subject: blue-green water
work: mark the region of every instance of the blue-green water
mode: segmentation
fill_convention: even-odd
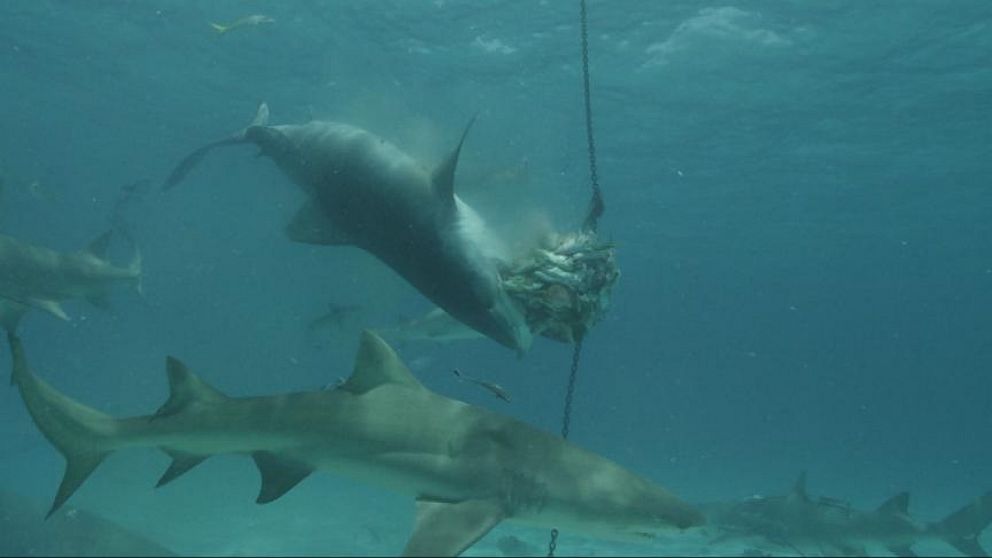
[[[869,508],[901,489],[914,492],[913,515],[935,520],[992,486],[992,88],[992,2],[975,1],[764,1],[730,2],[617,0],[590,2],[592,94],[606,210],[600,233],[616,243],[622,271],[610,312],[586,339],[571,439],[656,480],[693,503],[784,491],[800,470],[808,470],[812,489]],[[187,151],[245,126],[259,101],[267,101],[277,124],[325,118],[362,125],[427,162],[441,160],[473,113],[480,114],[461,155],[459,193],[502,231],[514,230],[544,214],[561,230],[577,226],[588,198],[577,5],[564,1],[79,1],[10,0],[0,5],[0,177],[0,232],[61,250],[77,249],[104,230],[122,186],[146,178],[156,186]],[[109,313],[80,302],[67,303],[71,323],[33,312],[20,329],[35,369],[63,391],[114,415],[149,413],[165,399],[164,356],[177,355],[229,394],[261,394],[319,388],[350,372],[358,334],[309,338],[305,326],[332,302],[362,303],[364,325],[378,326],[431,309],[424,298],[373,258],[352,248],[320,248],[290,243],[281,231],[303,198],[273,164],[245,146],[212,154],[183,187],[165,194],[153,186],[126,214],[144,257],[144,296],[120,288]],[[133,528],[182,553],[396,553],[409,533],[413,506],[407,499],[328,475],[317,475],[271,506],[255,506],[256,474],[246,458],[218,458],[160,492],[151,489],[168,460],[154,451],[116,454],[75,496],[73,503]],[[489,341],[397,347],[416,374],[432,389],[557,431],[571,349],[541,338],[523,359]],[[63,462],[36,431],[14,389],[0,391],[0,486],[46,501],[55,492]],[[718,552],[679,541],[628,547],[563,533],[560,550],[567,554]],[[515,396],[509,406],[448,374],[454,366],[498,381]],[[217,35],[207,23],[266,13],[276,22]],[[505,532],[544,545],[542,531],[501,527],[472,551],[486,553]]]

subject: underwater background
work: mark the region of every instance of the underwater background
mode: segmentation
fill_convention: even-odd
[[[610,311],[585,340],[570,439],[664,485],[691,502],[727,501],[786,492],[800,471],[807,470],[811,489],[868,510],[902,489],[913,492],[912,516],[935,521],[992,486],[992,3],[985,0],[868,2],[591,0],[589,7],[593,107],[606,209],[599,234],[615,243],[622,272]],[[111,313],[78,301],[67,303],[71,323],[33,311],[20,328],[34,370],[62,391],[115,416],[150,413],[167,397],[164,357],[174,354],[218,388],[232,396],[318,389],[350,373],[360,328],[389,325],[432,309],[428,301],[383,265],[358,249],[314,247],[288,242],[282,229],[304,198],[273,165],[245,146],[209,156],[183,186],[164,194],[158,186],[175,163],[193,148],[242,128],[265,100],[276,124],[327,118],[363,126],[426,162],[440,161],[477,111],[456,175],[457,192],[510,240],[547,221],[563,232],[579,226],[589,198],[576,1],[164,1],[8,0],[0,4],[0,233],[61,250],[76,250],[107,229],[123,185],[149,181],[125,213],[144,260],[144,295],[115,288]],[[328,474],[315,475],[274,504],[256,506],[257,472],[245,457],[214,457],[177,483],[152,489],[169,458],[154,450],[128,450],[108,459],[71,501],[183,554],[396,554],[412,528],[412,502],[396,494]],[[558,432],[571,347],[542,338],[523,358],[489,340],[398,344],[399,354],[428,388]],[[15,389],[0,390],[0,488],[47,502],[56,490],[64,462],[33,426]],[[677,536],[643,545],[611,543],[565,531],[558,544],[561,555],[720,553],[720,549]],[[503,524],[465,554],[498,554],[497,541],[511,534],[543,555],[547,532]],[[362,305],[357,323],[315,332],[306,327],[332,303]],[[509,405],[450,375],[452,367],[502,384],[514,397]],[[259,13],[276,22],[217,35],[208,25]],[[927,551],[956,556],[951,547],[933,546]]]

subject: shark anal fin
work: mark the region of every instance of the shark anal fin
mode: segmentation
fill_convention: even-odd
[[[327,217],[316,200],[309,200],[300,208],[291,221],[285,228],[285,233],[291,241],[305,244],[326,245],[348,245],[352,243],[348,235],[339,230]]]
[[[449,155],[435,170],[432,176],[432,185],[435,193],[439,200],[446,204],[454,205],[454,177],[460,152],[465,139],[474,122],[476,117],[474,115],[467,124],[459,141],[455,148]]]
[[[908,515],[908,509],[910,498],[909,492],[901,492],[888,499],[880,505],[877,511],[884,514],[901,515]]]
[[[226,396],[189,371],[187,367],[180,360],[170,356],[167,359],[167,371],[170,388],[170,395],[168,399],[156,412],[150,419],[156,419],[174,415],[182,411],[192,404],[198,402],[207,404],[214,402],[225,400]]]
[[[208,456],[193,454],[165,449],[164,450],[172,459],[171,464],[156,483],[156,488],[166,485],[187,472],[205,460]]]
[[[256,502],[262,504],[271,502],[281,497],[312,473],[313,469],[306,465],[281,458],[271,453],[263,451],[251,453],[262,477],[261,487]]]
[[[72,454],[66,453],[66,465],[64,475],[52,505],[46,516],[46,520],[61,507],[93,472],[106,456],[105,452],[98,453],[76,453]]]
[[[497,499],[481,499],[450,503],[418,499],[414,530],[403,551],[403,556],[457,556],[481,538],[507,516],[504,509]]]

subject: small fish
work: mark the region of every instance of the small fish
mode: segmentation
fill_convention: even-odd
[[[453,372],[455,376],[464,381],[468,381],[476,384],[491,392],[496,397],[508,403],[510,402],[510,394],[503,388],[497,384],[484,380],[477,379],[462,373],[459,369],[455,368]]]
[[[276,21],[269,16],[256,14],[247,16],[227,25],[220,24],[211,22],[210,25],[219,34],[223,34],[227,32],[241,27],[252,26],[256,26],[265,23],[273,23]]]

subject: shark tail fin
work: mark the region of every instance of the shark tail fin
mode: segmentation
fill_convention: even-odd
[[[163,184],[162,189],[169,190],[184,180],[187,175],[195,168],[204,157],[216,147],[246,143],[246,131],[250,128],[258,126],[266,126],[269,118],[269,109],[266,103],[262,102],[259,106],[252,122],[245,128],[223,139],[212,142],[197,149],[190,153],[176,165]]]
[[[965,555],[972,557],[990,557],[988,551],[979,544],[979,537],[982,532],[992,521],[992,491],[989,491],[945,518],[934,526],[939,536],[949,544]]]
[[[46,439],[55,446],[65,459],[66,465],[62,481],[46,518],[50,516],[61,507],[84,482],[110,452],[116,449],[116,436],[120,426],[117,420],[67,397],[33,374],[28,365],[20,339],[12,332],[7,333],[13,361],[13,381],[18,387],[31,417]]]
[[[226,33],[230,28],[226,26],[212,22],[210,22],[210,26],[220,35]]]

